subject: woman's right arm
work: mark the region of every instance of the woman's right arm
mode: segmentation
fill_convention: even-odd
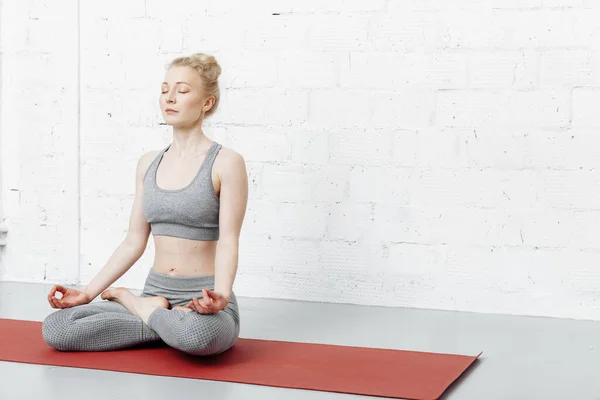
[[[155,151],[144,154],[138,161],[136,171],[136,190],[135,197],[130,217],[128,230],[124,239],[114,252],[105,265],[83,290],[92,300],[105,290],[130,269],[143,254],[146,248],[150,232],[150,227],[144,215],[142,207],[143,179],[148,168],[156,156],[158,152]]]

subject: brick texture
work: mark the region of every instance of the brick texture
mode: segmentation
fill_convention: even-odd
[[[600,3],[589,0],[424,0],[211,2],[143,0],[87,2],[61,1],[2,1],[0,27],[1,73],[0,138],[1,208],[9,231],[0,254],[0,279],[37,282],[86,283],[99,271],[124,235],[133,198],[135,163],[141,153],[165,147],[172,138],[157,109],[159,86],[169,59],[196,51],[215,55],[223,67],[221,108],[204,126],[208,136],[242,153],[248,163],[250,198],[240,246],[237,295],[498,313],[524,314],[600,320],[600,177],[600,118],[596,111],[600,98],[600,31],[596,24]],[[152,241],[147,253],[119,283],[139,289],[151,262]]]

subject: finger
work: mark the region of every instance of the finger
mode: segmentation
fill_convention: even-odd
[[[58,299],[54,297],[50,300],[52,300],[52,305],[53,303],[54,308],[62,308],[60,303],[59,299]]]
[[[198,311],[200,314],[208,315],[206,314],[213,314],[214,312],[210,307],[206,307],[201,309]]]
[[[199,300],[195,297],[194,299],[194,303],[197,311],[200,313],[207,313],[208,311],[208,309],[205,303]]]
[[[216,301],[217,301],[222,297],[220,293],[214,292],[216,291],[207,290],[207,293],[210,298]]]
[[[200,307],[202,302],[196,297],[195,296],[192,300],[194,305],[199,308]]]
[[[56,285],[56,291],[60,292],[63,296],[66,294],[67,290],[64,286],[60,285]]]
[[[219,311],[219,304],[211,299],[209,299],[210,303],[208,304],[202,304],[202,302],[199,304],[203,305],[203,310],[204,308],[205,313],[212,314],[213,314]]]
[[[194,311],[199,312],[199,307],[197,307],[197,299],[195,298],[193,298],[190,303],[192,304],[190,306]]]
[[[51,289],[48,295],[48,299],[52,298],[56,292],[57,291],[57,287],[55,284]]]
[[[204,310],[206,307],[205,303],[197,298],[198,297],[194,297],[194,303],[195,307],[199,310]]]
[[[52,305],[52,301],[53,295],[55,291],[55,287],[52,287],[52,288],[49,293],[47,297],[48,302]]]
[[[54,285],[49,293],[49,298],[56,298],[56,293],[59,292],[64,293],[64,289],[62,286],[58,285]]]
[[[208,295],[206,290],[204,290],[203,293],[203,298],[204,304],[208,305],[207,306],[211,305],[213,301],[211,297]]]
[[[66,301],[62,299],[60,299],[54,298],[55,305],[56,303],[58,307],[59,308],[66,308]]]

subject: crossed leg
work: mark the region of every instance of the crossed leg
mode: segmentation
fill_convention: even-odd
[[[239,333],[239,325],[230,313],[223,311],[212,314],[201,314],[183,307],[168,309],[169,304],[165,297],[157,296],[136,296],[126,289],[120,288],[103,292],[102,297],[106,301],[91,303],[57,311],[49,315],[42,324],[43,339],[51,346],[62,351],[103,351],[121,349],[148,342],[162,340],[170,346],[193,355],[212,355],[221,353],[229,349],[235,342]]]

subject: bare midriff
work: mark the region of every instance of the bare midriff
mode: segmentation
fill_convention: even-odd
[[[152,269],[162,274],[174,276],[197,276],[214,275],[215,271],[215,258],[217,241],[204,241],[187,239],[168,236],[162,236],[154,235],[155,253]]]

